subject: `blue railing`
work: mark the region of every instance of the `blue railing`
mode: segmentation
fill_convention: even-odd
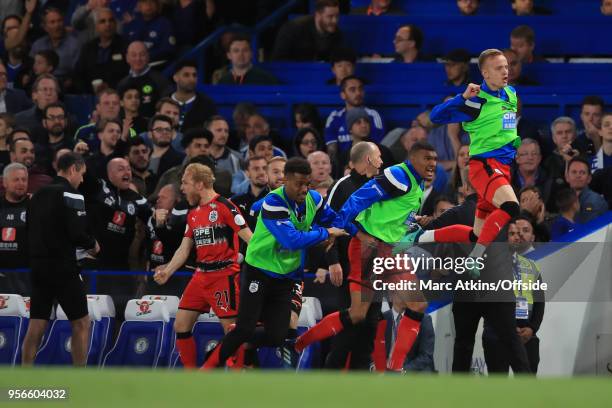
[[[257,53],[258,35],[264,30],[284,17],[298,4],[299,0],[288,0],[284,5],[255,25],[254,29],[238,25],[230,25],[222,27],[216,30],[194,47],[182,55],[165,69],[163,73],[169,77],[173,75],[176,65],[181,61],[187,59],[195,59],[198,65],[199,82],[204,83],[205,67],[205,51],[217,42],[221,36],[227,32],[244,32],[252,36],[251,44],[253,52],[254,62],[257,62]]]

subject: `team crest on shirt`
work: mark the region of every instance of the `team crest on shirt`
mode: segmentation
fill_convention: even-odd
[[[135,213],[135,208],[134,204],[130,203],[127,206],[127,210],[130,215],[134,215]]]
[[[258,291],[259,287],[259,282],[257,281],[252,281],[249,286],[249,290],[251,293],[255,293]]]
[[[20,215],[20,218],[22,222],[26,222],[26,211],[22,211]]]
[[[216,222],[218,219],[218,212],[214,210],[209,213],[209,217],[208,218],[210,222]]]

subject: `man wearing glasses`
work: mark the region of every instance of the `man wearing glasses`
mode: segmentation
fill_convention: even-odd
[[[158,175],[162,174],[167,170],[182,163],[185,156],[181,153],[177,152],[171,145],[174,131],[173,128],[173,122],[170,117],[163,115],[156,115],[149,121],[149,137],[153,144],[153,149],[150,161],[149,170]]]

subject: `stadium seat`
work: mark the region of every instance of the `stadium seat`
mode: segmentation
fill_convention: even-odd
[[[193,331],[193,336],[196,343],[197,357],[197,365],[199,366],[203,364],[207,352],[213,349],[223,337],[224,335],[223,329],[217,317],[213,312],[201,314],[194,326]],[[172,353],[170,367],[174,368],[183,366],[180,360],[178,351],[175,347]]]
[[[168,310],[170,319],[166,326],[166,333],[163,346],[164,353],[160,357],[158,364],[161,366],[165,366],[169,365],[171,358],[171,352],[175,349],[176,336],[174,329],[174,323],[178,309],[180,299],[176,296],[158,295],[146,295],[141,298],[144,300],[154,300],[163,302]]]
[[[113,300],[110,295],[105,295],[91,294],[86,297],[96,303],[100,314],[101,318],[98,324],[100,328],[101,337],[102,336],[99,359],[96,365],[100,365],[103,358],[110,349],[113,343],[116,313]]]
[[[40,365],[68,365],[72,364],[71,348],[72,332],[72,328],[69,320],[62,308],[58,305],[56,313],[56,319],[51,322],[48,337],[47,335],[35,358],[35,364]],[[87,361],[87,365],[96,366],[99,364],[101,354],[104,341],[104,330],[100,323],[101,319],[101,315],[96,301],[88,299],[87,302],[89,317],[91,322]]]
[[[14,294],[0,294],[0,364],[14,365],[19,362],[18,357],[22,342],[28,326],[29,316],[24,299],[20,295]]]
[[[123,366],[158,367],[160,355],[164,355],[164,340],[167,333],[167,325],[170,320],[168,309],[163,301],[151,300],[132,299],[127,304],[125,312],[125,320],[121,325],[117,339],[113,347],[105,357],[102,366]]]

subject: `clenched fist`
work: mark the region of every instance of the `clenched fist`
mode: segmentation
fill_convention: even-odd
[[[480,85],[470,83],[462,95],[465,100],[469,99],[478,95],[480,91]]]

